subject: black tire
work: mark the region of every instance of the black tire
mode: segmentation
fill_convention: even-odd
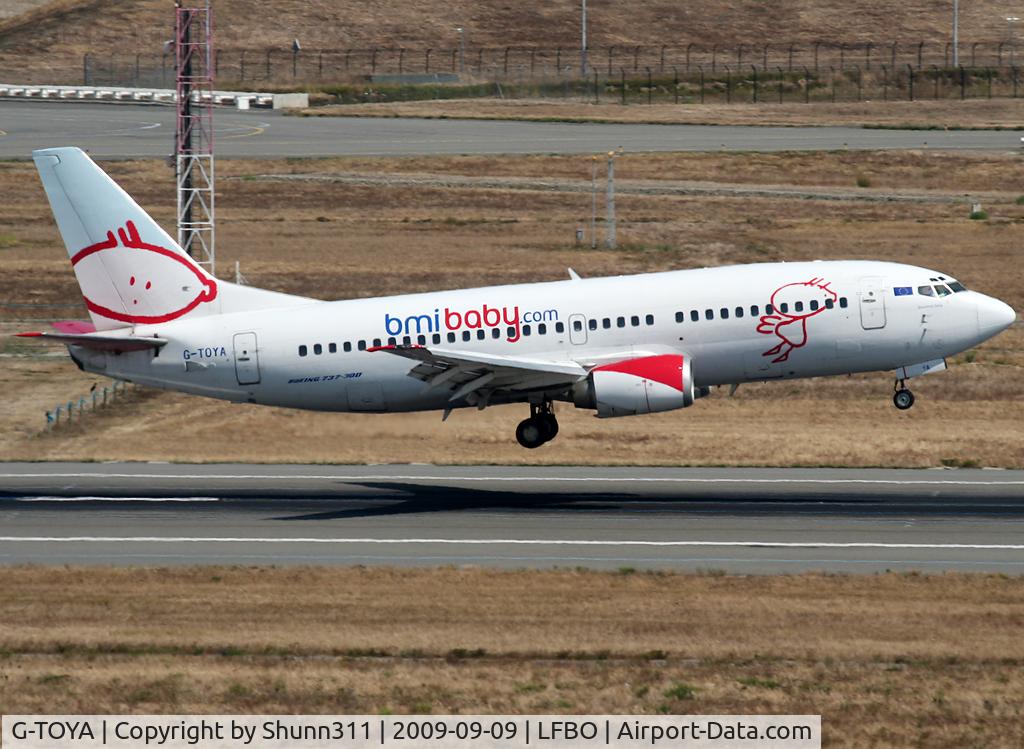
[[[915,399],[913,393],[908,389],[902,389],[895,392],[893,398],[893,402],[896,408],[900,410],[906,410],[912,407],[914,404]]]
[[[516,438],[520,445],[528,449],[535,449],[544,444],[546,431],[541,420],[530,417],[524,420],[517,426],[516,433]]]
[[[550,441],[556,437],[559,431],[559,427],[558,422],[554,414],[549,413],[540,415],[537,417],[542,425],[544,434],[544,441],[546,442]]]

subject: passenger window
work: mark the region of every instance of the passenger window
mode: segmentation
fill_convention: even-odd
[[[948,284],[950,289],[955,292],[959,292],[966,291],[966,287],[961,283],[956,281],[953,281]]]
[[[511,339],[516,337],[516,330],[514,327],[510,326],[507,329],[507,337]]]
[[[484,340],[486,336],[485,330],[481,328],[477,330],[477,339],[480,340]]]
[[[744,311],[743,307],[739,306],[735,308],[735,316],[738,318],[742,318],[744,315]]]
[[[783,302],[779,306],[779,310],[783,313],[788,313],[788,303]]]
[[[772,304],[767,304],[765,308],[765,313],[766,315],[770,315],[774,314],[774,308]]]
[[[825,300],[825,305],[826,309],[833,309],[835,305],[834,300],[830,298]]]
[[[810,310],[813,311],[817,311],[819,308],[819,302],[816,300],[812,300],[810,303]]]
[[[393,346],[397,345],[397,339],[393,337],[388,337],[387,342],[389,346]]]
[[[636,327],[640,325],[640,320],[639,316],[634,315],[630,317],[630,322],[633,327]]]
[[[583,326],[582,321],[581,321],[577,319],[573,321],[573,329],[578,332],[583,330]]]
[[[313,353],[316,355],[321,355],[323,350],[321,344],[318,343],[313,345]]]
[[[541,323],[539,324],[538,325],[538,335],[546,335],[547,331],[547,328],[546,323]]]
[[[441,343],[441,338],[440,334],[436,333],[432,335],[432,344],[436,345]]]
[[[651,313],[645,316],[645,321],[647,325],[653,325],[654,323],[654,317]]]
[[[493,328],[492,331],[492,338],[497,339],[501,337],[501,330],[498,328]]]
[[[344,352],[351,352],[352,348],[352,343],[347,341],[343,343],[343,348]]]
[[[463,341],[467,342],[471,340],[472,335],[470,331],[468,330],[464,330],[462,336]]]
[[[797,301],[794,306],[795,307],[795,311],[799,312],[803,311],[803,302],[801,301]]]
[[[722,308],[721,307],[720,312],[721,319],[728,319],[729,317],[729,312],[728,308]]]
[[[699,312],[696,310],[691,310],[690,314],[691,320],[695,322],[700,320],[699,319]]]
[[[758,305],[752,305],[750,308],[750,315],[753,317],[757,317],[759,314],[759,309]]]
[[[457,337],[455,333],[450,331],[447,335],[447,340],[450,344],[455,342]]]
[[[366,342],[365,340],[360,340],[358,341],[358,345],[357,347],[359,351],[365,351],[367,347]]]
[[[605,329],[610,329],[612,325],[611,324],[611,319],[609,318],[604,318],[602,321],[602,327]]]
[[[625,319],[624,317],[618,317],[617,319],[617,323],[616,323],[618,328],[624,328],[626,324]]]
[[[556,323],[555,328],[556,333],[564,333],[565,328],[563,322],[560,321]]]
[[[685,317],[683,312],[679,311],[678,310],[675,314],[675,319],[677,323],[681,323],[684,321]]]
[[[522,326],[522,336],[530,336],[532,331],[531,325],[527,324]]]
[[[377,338],[373,339],[373,346],[376,347],[380,347],[381,345],[381,339]]]
[[[598,326],[598,320],[594,318],[588,320],[588,326],[591,331],[597,330]]]
[[[404,336],[402,341],[403,345],[408,346],[412,345],[412,340],[410,336]]]
[[[329,353],[337,353],[337,344],[333,342],[329,343],[328,348]]]
[[[950,290],[945,286],[940,284],[935,286],[935,289],[939,297],[943,297],[951,294]]]
[[[417,344],[421,346],[427,345],[426,344],[426,336],[422,334],[421,334],[417,336]]]
[[[298,354],[300,357],[304,357],[308,355],[308,350],[306,345],[300,345],[298,348]]]
[[[706,309],[705,312],[705,317],[707,320],[711,320],[714,318],[714,314],[712,309]]]
[[[839,301],[839,306],[842,308],[847,308],[848,306],[848,301],[846,297],[841,297]]]

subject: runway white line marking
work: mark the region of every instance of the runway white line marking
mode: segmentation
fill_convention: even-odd
[[[403,544],[564,546],[611,546],[668,547],[708,547],[865,549],[870,548],[899,549],[939,549],[1024,551],[1024,544],[887,543],[877,542],[809,542],[734,541],[656,541],[634,540],[530,539],[375,538],[259,537],[168,537],[146,536],[124,537],[80,536],[57,537],[47,536],[0,536],[0,542],[77,543],[253,543],[279,544],[283,543],[396,545]]]
[[[901,485],[970,486],[1024,486],[1024,480],[1006,480],[908,479],[861,479],[773,478],[731,478],[603,476],[583,476],[577,477],[555,476],[444,476],[388,475],[214,474],[187,475],[181,474],[108,473],[0,473],[0,478],[86,478],[121,479],[240,480],[328,480],[356,482],[360,481],[515,482],[531,481],[569,483],[660,483],[729,484]]]
[[[164,502],[181,503],[210,502],[221,502],[218,497],[184,497],[180,498],[132,497],[86,496],[67,497],[47,496],[36,496],[34,497],[21,497],[5,499],[0,499],[0,505],[5,501],[26,503],[41,502],[142,502],[162,503]]]

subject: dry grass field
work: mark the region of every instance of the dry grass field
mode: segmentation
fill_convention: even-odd
[[[1024,742],[1024,647],[1016,634],[1024,620],[1024,579],[998,576],[919,575],[750,577],[573,571],[503,572],[468,569],[201,568],[163,569],[0,568],[0,704],[4,712],[250,712],[457,712],[822,713],[827,747],[1010,747]]]
[[[287,49],[295,37],[308,49],[324,48],[421,46],[450,47],[457,43],[455,27],[466,28],[466,43],[471,47],[537,46],[575,48],[579,40],[579,2],[567,0],[535,4],[461,0],[412,4],[395,0],[368,3],[357,0],[274,0],[272,23],[254,10],[252,0],[220,0],[216,3],[218,47],[223,50],[270,47]],[[589,9],[590,43],[595,48],[609,45],[712,44],[812,43],[820,39],[850,44],[930,41],[934,44],[945,43],[950,35],[950,6],[943,0],[910,0],[896,5],[886,0],[784,0],[775,4],[744,0],[718,0],[695,7],[666,0],[633,3],[622,0],[598,0]],[[25,12],[0,22],[0,41],[5,65],[17,66],[22,54],[43,54],[38,64],[54,64],[59,57],[79,57],[84,53],[157,54],[174,22],[169,3],[159,0],[123,0],[113,3],[96,0],[14,0]],[[961,43],[1006,39],[1006,2],[978,0],[961,7]]]
[[[1024,99],[949,101],[816,103],[812,106],[796,103],[687,104],[683,106],[663,103],[622,106],[613,98],[598,104],[576,100],[544,99],[540,100],[464,99],[335,105],[312,107],[298,113],[304,116],[404,117],[592,122],[782,126],[847,126],[910,127],[931,129],[958,128],[1024,128]]]
[[[222,270],[238,261],[252,284],[328,299],[565,277],[566,266],[594,275],[781,259],[892,258],[941,269],[1024,310],[1024,284],[1018,271],[1023,219],[1019,157],[1013,154],[885,153],[840,152],[824,154],[628,154],[619,161],[619,251],[577,249],[572,235],[589,218],[588,157],[428,157],[219,162],[219,257]],[[952,362],[952,370],[914,382],[920,403],[906,414],[891,408],[889,374],[741,387],[732,399],[721,391],[683,412],[598,422],[587,413],[562,406],[563,436],[542,450],[526,453],[511,438],[522,408],[459,412],[443,425],[438,414],[384,416],[316,414],[234,405],[147,391],[69,428],[42,435],[43,411],[86,392],[96,378],[81,374],[60,352],[4,335],[1,351],[0,456],[4,459],[106,459],[468,463],[491,462],[807,465],[1024,466],[1024,330],[1019,326]],[[0,191],[7,209],[0,217],[0,293],[4,333],[39,327],[45,320],[84,316],[76,286],[34,170],[28,163],[0,162]],[[108,163],[111,173],[166,225],[172,224],[171,174],[161,162]],[[981,195],[991,218],[978,222],[968,218],[970,195]]]

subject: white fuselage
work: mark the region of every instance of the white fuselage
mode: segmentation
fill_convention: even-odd
[[[118,354],[72,347],[76,359],[85,369],[149,385],[217,398],[287,407],[334,411],[410,411],[465,406],[466,402],[450,403],[450,392],[409,376],[415,362],[375,348],[406,345],[551,362],[575,362],[585,367],[656,354],[686,354],[690,359],[696,387],[776,379],[810,377],[892,369],[940,359],[977,345],[1009,325],[1006,304],[972,291],[948,292],[949,279],[934,271],[897,263],[862,261],[822,261],[762,264],[437,292],[380,298],[327,302],[134,326],[135,336],[158,336],[169,341],[162,349]],[[527,400],[527,388],[493,401]],[[946,295],[920,293],[922,288],[941,286]],[[568,394],[555,392],[546,397],[568,399]]]

